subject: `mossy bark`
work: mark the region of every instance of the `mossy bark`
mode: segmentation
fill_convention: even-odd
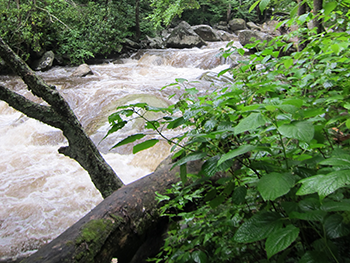
[[[25,263],[37,263],[44,262],[48,263],[65,262],[79,262],[83,263],[92,262],[98,263],[103,262],[110,262],[112,258],[117,257],[119,263],[139,263],[146,259],[145,256],[139,256],[137,252],[141,250],[143,244],[147,241],[147,244],[156,246],[156,237],[161,235],[167,223],[166,218],[160,217],[158,211],[158,206],[155,196],[155,192],[163,194],[175,183],[177,183],[180,179],[178,175],[179,171],[178,167],[171,170],[171,158],[164,160],[155,172],[131,184],[124,186],[104,200],[95,208],[83,218],[54,240],[40,249],[35,254],[20,262]],[[188,173],[195,173],[199,171],[201,167],[201,162],[193,162],[188,165]],[[149,245],[147,246],[146,255],[150,256],[152,252]],[[156,247],[156,252],[159,247]]]
[[[42,99],[47,102],[49,106],[45,106],[31,101],[20,95],[0,85],[0,99],[6,102],[12,107],[31,117],[61,130],[68,141],[69,146],[60,148],[59,152],[67,156],[76,160],[89,174],[93,183],[100,192],[104,198],[108,196],[123,185],[122,181],[119,179],[111,167],[105,161],[90,138],[88,137],[80,123],[68,104],[56,89],[55,86],[49,86],[27,66],[27,64],[12,51],[4,41],[0,37],[0,55],[7,65],[22,78],[31,92]]]

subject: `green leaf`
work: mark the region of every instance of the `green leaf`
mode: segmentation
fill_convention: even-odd
[[[249,13],[253,11],[255,7],[259,4],[261,0],[259,0],[255,2],[249,9]]]
[[[280,215],[278,213],[270,212],[259,212],[245,222],[239,227],[234,236],[234,241],[241,243],[249,243],[253,242],[258,241],[267,237],[273,232],[278,230],[282,228],[282,223]]]
[[[267,253],[268,258],[270,258],[277,253],[285,249],[289,246],[295,241],[299,234],[300,230],[296,227],[292,225],[288,225],[288,226],[270,234],[267,239],[265,245],[265,249]]]
[[[298,108],[301,108],[304,102],[302,101],[304,100],[298,99],[286,99],[282,101],[282,105],[292,105]]]
[[[270,200],[272,201],[279,197],[288,193],[295,183],[294,178],[291,173],[282,173],[284,174],[276,173],[271,173],[263,176],[259,181],[257,185],[257,187],[262,196],[264,200]]]
[[[208,153],[202,152],[197,153],[199,152],[195,153],[193,153],[186,156],[182,158],[176,162],[175,163],[172,167],[173,169],[176,166],[181,165],[188,162],[198,160],[203,158],[208,155],[206,154]]]
[[[350,211],[350,200],[344,199],[346,200],[341,200],[340,202],[332,201],[325,202],[321,207],[322,210],[325,211],[329,212],[344,211]]]
[[[220,171],[224,171],[232,166],[233,162],[232,160],[228,160],[218,165],[218,162],[221,157],[220,155],[215,155],[217,156],[212,157],[205,162],[202,167],[202,170],[200,171],[204,172],[204,174],[210,177],[214,175],[218,172]]]
[[[167,126],[168,129],[173,129],[177,127],[178,127],[186,122],[186,120],[182,117],[180,117],[170,122]]]
[[[245,186],[242,186],[235,188],[232,196],[232,199],[235,204],[238,205],[244,202],[247,194],[247,188]]]
[[[350,166],[350,156],[348,155],[341,155],[343,156],[332,157],[328,159],[322,161],[318,164],[325,165],[342,166]]]
[[[213,209],[217,207],[225,201],[226,197],[222,195],[219,195],[209,202],[209,204]]]
[[[254,130],[260,126],[264,125],[266,122],[263,116],[259,113],[252,113],[247,117],[241,120],[237,126],[236,126],[234,131],[235,135],[246,131],[250,131]]]
[[[123,128],[127,123],[127,121],[123,121],[121,122],[116,123],[118,124],[113,124],[113,126],[109,129],[107,133],[102,140],[104,139],[111,134]]]
[[[192,259],[197,263],[207,263],[207,256],[205,252],[204,254],[204,252],[200,250],[197,250],[192,253]]]
[[[266,8],[270,1],[271,0],[261,0],[260,5],[259,3],[259,7],[262,15],[263,12]]]
[[[350,119],[347,119],[346,123],[345,123],[347,128],[350,129]]]
[[[179,83],[183,83],[189,81],[187,79],[181,78],[176,78],[175,81]]]
[[[111,149],[122,146],[140,139],[146,136],[145,134],[137,134],[129,136],[128,137],[119,142],[111,148]]]
[[[324,16],[327,17],[337,6],[337,2],[329,2],[325,4],[324,9]]]
[[[302,257],[298,263],[329,263],[329,260],[326,253],[319,251],[307,251]]]
[[[289,124],[284,124],[279,127],[278,130],[282,135],[287,137],[290,138],[299,140],[304,141],[308,143],[313,139],[314,135],[314,127],[312,123],[305,121],[294,121]]]
[[[290,58],[283,61],[283,62],[286,69],[288,69],[292,66],[294,61],[292,60],[294,59]]]
[[[297,191],[296,195],[304,195],[313,193],[317,192],[321,199],[337,190],[338,189],[347,185],[350,184],[350,170],[342,170],[338,171],[332,172],[326,175],[321,174],[303,179],[297,183],[302,183],[301,188]]]
[[[148,140],[134,146],[133,149],[133,154],[134,154],[138,152],[149,148],[153,146],[157,143],[158,143],[159,140],[157,139],[151,139],[149,140]]]
[[[341,215],[337,214],[333,214],[326,218],[324,223],[324,227],[327,234],[330,238],[337,238],[349,235],[350,233],[350,231],[349,226],[343,223],[343,218]]]
[[[310,211],[302,213],[298,212],[294,212],[296,211],[290,213],[289,216],[290,219],[297,219],[309,221],[313,221],[322,222],[324,218],[327,214],[327,212],[319,210],[313,210],[315,211]]]
[[[220,165],[227,160],[231,159],[237,156],[244,154],[253,150],[257,147],[256,146],[250,145],[242,145],[237,148],[223,155],[218,162],[218,165]]]
[[[296,15],[298,10],[298,6],[302,3],[299,3],[299,5],[296,5],[290,12],[290,17],[292,18],[296,16],[294,15]]]
[[[187,181],[187,164],[185,163],[186,164],[182,164],[180,167],[180,177],[183,184],[185,184]]]

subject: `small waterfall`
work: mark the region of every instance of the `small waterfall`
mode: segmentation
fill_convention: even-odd
[[[0,260],[32,253],[41,246],[56,237],[101,202],[102,198],[92,183],[87,173],[74,161],[57,153],[59,146],[67,145],[61,131],[29,118],[0,101],[0,202],[2,206],[0,213]],[[184,78],[190,80],[196,80],[209,69],[218,72],[227,67],[218,55],[219,47],[225,47],[226,43],[212,43],[209,47],[179,50],[170,49],[162,50],[151,50],[139,52],[139,59],[126,59],[124,64],[107,64],[90,66],[95,75],[79,78],[69,77],[76,68],[56,67],[46,72],[37,73],[49,83],[55,85],[68,102],[107,161],[126,184],[152,172],[169,153],[169,145],[164,141],[159,143],[153,148],[132,155],[131,145],[109,151],[110,147],[127,136],[142,130],[142,123],[134,122],[112,136],[101,142],[108,129],[107,118],[117,106],[138,102],[145,102],[155,106],[165,106],[175,102],[166,99],[176,91],[169,88],[160,92],[161,87],[174,82],[175,78]],[[28,92],[21,79],[15,76],[0,76],[0,84],[17,92],[36,102],[41,101]],[[203,80],[198,87],[204,90],[210,89],[211,82]]]

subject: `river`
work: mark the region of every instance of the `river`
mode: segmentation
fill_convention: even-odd
[[[0,202],[2,206],[0,213],[0,260],[28,255],[36,251],[39,247],[55,238],[91,210],[103,199],[92,183],[88,174],[74,161],[56,152],[60,146],[67,145],[61,131],[29,118],[0,101]],[[129,183],[152,172],[169,153],[169,145],[165,142],[158,143],[155,147],[132,155],[131,147],[127,146],[110,151],[111,146],[128,135],[139,132],[142,128],[142,123],[134,123],[107,139],[101,142],[109,127],[107,118],[117,106],[137,102],[146,102],[155,106],[165,106],[175,102],[176,96],[170,102],[167,97],[178,90],[169,88],[160,91],[162,87],[173,82],[177,77],[196,81],[200,76],[209,71],[217,73],[228,67],[218,55],[220,48],[224,47],[228,42],[215,42],[203,48],[185,49],[147,50],[139,53],[130,59],[124,59],[122,64],[107,63],[99,65],[89,65],[94,74],[83,78],[70,77],[76,68],[72,67],[55,67],[48,71],[38,73],[45,81],[55,86],[68,102],[92,139],[97,145],[104,157],[124,183]],[[39,101],[26,88],[21,79],[15,76],[0,76],[0,84],[35,101]],[[197,85],[202,90],[211,89],[212,81],[201,80]]]

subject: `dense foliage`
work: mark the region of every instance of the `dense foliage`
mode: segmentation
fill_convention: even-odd
[[[72,63],[79,63],[96,55],[107,55],[119,52],[126,37],[132,38],[135,31],[135,1],[85,1],[81,0],[77,2],[61,0],[37,0],[35,1],[27,0],[25,1],[18,1],[18,5],[13,1],[0,1],[0,36],[19,54],[26,60],[30,57],[40,56],[44,52],[48,50],[53,50],[59,57]],[[148,3],[141,4],[140,21],[140,28],[145,33],[149,33],[152,28],[147,21],[143,19],[147,13]]]
[[[182,78],[172,85],[183,91],[178,103],[167,108],[155,108],[142,103],[120,107],[109,119],[111,126],[109,134],[117,131],[136,118],[144,118],[146,130],[158,132],[159,138],[147,140],[134,146],[134,152],[150,147],[165,137],[163,129],[183,129],[183,133],[167,141],[173,145],[175,164],[181,167],[181,183],[172,187],[166,196],[158,195],[163,214],[171,218],[173,223],[162,251],[153,261],[160,262],[299,262],[349,262],[350,212],[350,151],[349,147],[350,111],[349,97],[350,93],[350,59],[349,24],[350,12],[334,11],[338,3],[327,4],[323,12],[326,22],[331,20],[333,26],[317,36],[316,30],[306,30],[303,25],[312,19],[311,13],[279,23],[288,27],[295,23],[299,24],[301,33],[296,31],[289,35],[276,38],[264,47],[256,43],[245,47],[259,50],[255,54],[246,56],[243,49],[228,48],[221,54],[228,58],[234,51],[243,55],[239,66],[222,71],[219,75],[231,74],[232,83],[203,94]],[[186,174],[186,162],[201,159],[204,163],[198,175]],[[286,40],[302,33],[306,46],[301,50]],[[114,145],[116,147],[144,138],[146,134],[135,134]],[[163,112],[163,118],[149,120],[145,112]],[[346,32],[337,30],[342,27]]]
[[[161,30],[163,26],[167,26],[175,19],[182,19],[187,21],[192,25],[205,23],[213,25],[221,21],[227,21],[233,18],[243,18],[248,21],[257,21],[259,12],[254,11],[249,13],[249,9],[255,0],[240,1],[236,0],[161,0],[106,1],[102,0],[93,1],[83,0],[20,0],[15,1],[0,1],[0,36],[26,61],[30,62],[41,56],[45,51],[52,50],[56,55],[57,60],[63,63],[70,63],[77,64],[96,56],[108,56],[120,52],[127,38],[138,41],[140,36],[145,39],[146,35],[154,36],[156,28]],[[272,1],[270,5],[277,7],[278,4]]]

